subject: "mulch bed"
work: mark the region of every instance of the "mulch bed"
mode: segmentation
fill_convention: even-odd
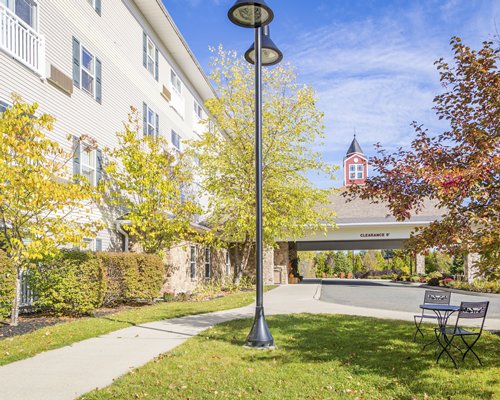
[[[0,322],[0,340],[15,336],[22,335],[46,327],[62,323],[88,318],[90,317],[58,317],[51,315],[46,315],[38,313],[20,315],[18,326],[11,326],[6,322]],[[130,308],[133,308],[130,306],[122,306],[115,308],[104,308],[94,311],[94,317],[100,317]]]

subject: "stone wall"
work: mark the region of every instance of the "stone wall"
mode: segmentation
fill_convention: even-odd
[[[288,284],[289,262],[289,246],[288,242],[279,242],[277,247],[274,251],[274,267],[273,265],[274,278],[273,280],[275,284]]]
[[[164,285],[162,289],[162,293],[169,292],[177,293],[186,292],[193,292],[199,285],[213,281],[230,278],[233,269],[231,266],[227,272],[226,261],[226,256],[227,250],[223,249],[217,250],[211,248],[210,255],[210,278],[205,277],[205,246],[194,243],[184,242],[169,249],[164,257],[164,261],[168,267],[169,272],[165,279]],[[196,254],[195,258],[196,262],[195,267],[195,277],[191,279],[191,265],[190,260],[191,246],[195,247]]]

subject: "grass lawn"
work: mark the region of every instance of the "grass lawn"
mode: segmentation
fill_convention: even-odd
[[[201,302],[166,302],[151,306],[140,307],[119,312],[102,317],[88,318],[59,324],[43,328],[27,334],[4,339],[0,341],[0,365],[4,365],[12,362],[30,357],[41,352],[62,347],[86,339],[94,337],[134,325],[165,319],[242,307],[252,303],[256,297],[254,291],[248,291],[231,294],[223,297]]]
[[[476,346],[485,366],[481,368],[476,360],[468,357],[459,370],[455,370],[450,360],[444,359],[436,367],[434,349],[421,350],[421,346],[410,341],[415,328],[411,323],[359,317],[300,314],[302,315],[268,317],[268,321],[278,349],[271,351],[248,350],[242,347],[251,324],[251,320],[233,321],[216,326],[148,364],[117,380],[110,387],[84,395],[79,400],[128,399],[162,400],[167,399],[331,399],[444,399],[449,400],[500,399],[500,338],[486,332]]]

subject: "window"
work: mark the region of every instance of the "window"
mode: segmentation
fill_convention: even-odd
[[[94,244],[94,240],[89,238],[84,238],[83,240],[84,246],[82,246],[82,250],[87,251],[94,251],[95,249]]]
[[[182,149],[181,148],[180,145],[180,141],[181,139],[179,134],[178,134],[173,130],[171,131],[171,135],[172,145],[178,150]]]
[[[144,136],[159,136],[159,115],[145,103],[143,103],[143,132]]]
[[[13,12],[14,12],[17,17],[30,27],[36,30],[37,28],[37,20],[38,16],[37,1],[35,0],[0,0],[0,4],[2,4]]]
[[[85,177],[91,185],[96,185],[96,151],[88,148],[83,144],[81,154],[81,175]]]
[[[143,31],[143,65],[157,81],[158,79],[158,67],[159,55],[158,50],[151,38]]]
[[[155,47],[153,43],[149,37],[148,36],[147,51],[147,69],[150,73],[154,75],[155,71],[155,61],[154,59]]]
[[[363,179],[364,175],[364,168],[363,164],[351,164],[349,167],[349,179]]]
[[[174,91],[179,95],[181,95],[182,91],[182,83],[180,79],[177,75],[172,69],[171,71],[171,84]]]
[[[101,15],[101,0],[87,0],[87,1],[94,9],[97,13],[97,14]]]
[[[84,246],[81,246],[80,249],[86,251],[102,251],[102,239],[96,238],[97,239],[85,238],[83,240]]]
[[[8,104],[0,100],[0,113],[2,113],[8,108]]]
[[[205,278],[210,278],[211,274],[211,249],[208,247],[206,247],[205,250]]]
[[[196,279],[196,247],[194,246],[190,246],[190,276],[192,280]]]
[[[80,44],[79,40],[73,37],[73,82],[76,87],[80,88],[93,97],[97,102],[101,103],[102,99],[102,85],[101,83],[102,67],[100,60],[87,48]]]
[[[95,64],[94,57],[87,49],[82,46],[81,49],[81,58],[82,62],[81,75],[82,89],[89,93],[90,95],[94,96],[95,72]]]
[[[229,250],[226,250],[226,263],[225,261],[226,267],[226,275],[230,275],[231,271],[230,253]]]
[[[76,176],[81,175],[85,177],[91,185],[97,185],[103,177],[103,154],[101,148],[93,149],[84,143],[77,137],[73,135],[73,175]]]
[[[195,101],[194,102],[194,111],[195,117],[199,118],[197,119],[202,119],[202,115],[203,111],[202,107]]]

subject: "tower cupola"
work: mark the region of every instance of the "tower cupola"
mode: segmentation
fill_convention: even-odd
[[[344,169],[344,186],[348,186],[354,184],[361,185],[365,184],[368,174],[368,160],[356,138],[356,134],[355,133],[351,144],[348,149],[343,163]]]

